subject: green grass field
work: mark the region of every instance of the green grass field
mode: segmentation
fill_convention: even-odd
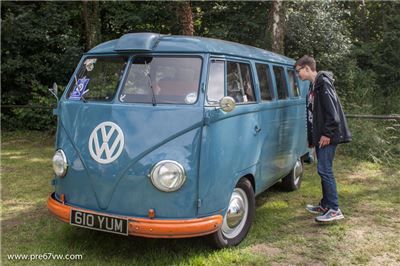
[[[115,265],[293,265],[347,265],[351,264],[382,265],[400,265],[400,168],[389,168],[380,165],[353,159],[340,155],[340,146],[335,164],[341,207],[346,219],[331,225],[320,225],[315,223],[313,215],[306,212],[304,208],[307,203],[316,203],[321,195],[320,181],[315,169],[315,165],[307,165],[302,187],[299,191],[289,193],[281,191],[277,185],[257,197],[257,205],[255,221],[245,241],[235,248],[222,250],[212,250],[204,238],[170,240],[127,237],[69,226],[51,216],[46,207],[46,198],[52,190],[50,183],[52,176],[53,137],[43,132],[2,132],[1,167],[1,221],[2,237],[1,252],[3,265],[16,264],[52,265],[56,264]],[[10,260],[7,255],[16,254],[77,254],[82,255],[82,260]]]

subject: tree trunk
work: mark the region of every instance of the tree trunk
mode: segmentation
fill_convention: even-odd
[[[88,0],[82,0],[82,12],[83,28],[83,32],[82,36],[84,40],[84,47],[85,51],[89,50],[99,43],[101,39],[100,32],[101,27],[100,18],[100,10],[98,1],[92,1],[88,2]]]
[[[83,32],[82,36],[84,41],[84,50],[87,51],[90,49],[90,30],[89,26],[88,9],[88,4],[87,0],[83,0],[82,5],[82,10],[83,28]]]
[[[180,2],[177,7],[177,17],[179,22],[180,28],[180,34],[185,35],[193,36],[194,34],[193,16],[192,13],[191,6],[190,2],[186,1],[182,2]]]
[[[369,41],[370,39],[370,29],[369,29],[367,21],[368,21],[367,14],[367,8],[366,4],[364,0],[359,0],[359,10],[358,14],[362,30],[361,37],[362,40],[365,41]]]
[[[284,8],[282,0],[274,0],[272,4],[268,17],[267,35],[271,41],[270,42],[272,51],[278,53],[283,54],[284,50]]]

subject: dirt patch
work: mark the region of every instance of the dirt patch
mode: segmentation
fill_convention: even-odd
[[[10,219],[2,221],[1,220],[1,225],[2,231],[6,231],[11,229],[22,223],[22,219],[17,219],[13,218],[15,219]]]
[[[399,257],[398,259],[391,257],[391,255],[387,253],[382,254],[384,255],[376,256],[370,259],[369,265],[399,265],[400,263]]]
[[[317,266],[323,266],[327,265],[323,263],[322,262],[313,260],[309,260],[307,257],[295,254],[290,254],[283,260],[285,261],[277,262],[273,262],[272,261],[271,266],[287,266],[298,265]]]
[[[36,220],[43,216],[48,214],[47,208],[42,204],[38,204],[28,210],[19,213],[15,216],[1,221],[1,227],[2,231],[5,231],[10,230],[16,227],[21,224],[31,222],[32,220]]]
[[[0,172],[3,177],[4,177],[5,174],[12,173],[16,171],[17,169],[14,167],[5,166],[1,166],[0,168]]]
[[[263,243],[261,244],[257,244],[250,247],[250,252],[271,257],[276,256],[282,253],[282,250],[279,248],[273,247]]]

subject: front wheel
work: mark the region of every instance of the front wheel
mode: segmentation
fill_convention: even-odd
[[[255,201],[254,192],[251,184],[248,179],[243,178],[238,183],[232,193],[229,203],[227,211],[224,217],[222,226],[219,230],[211,235],[211,239],[214,245],[218,248],[223,248],[238,245],[246,236],[251,226],[255,212]]]

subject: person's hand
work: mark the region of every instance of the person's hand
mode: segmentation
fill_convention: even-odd
[[[322,148],[330,144],[330,138],[329,138],[325,136],[321,136],[319,143],[319,148]]]

